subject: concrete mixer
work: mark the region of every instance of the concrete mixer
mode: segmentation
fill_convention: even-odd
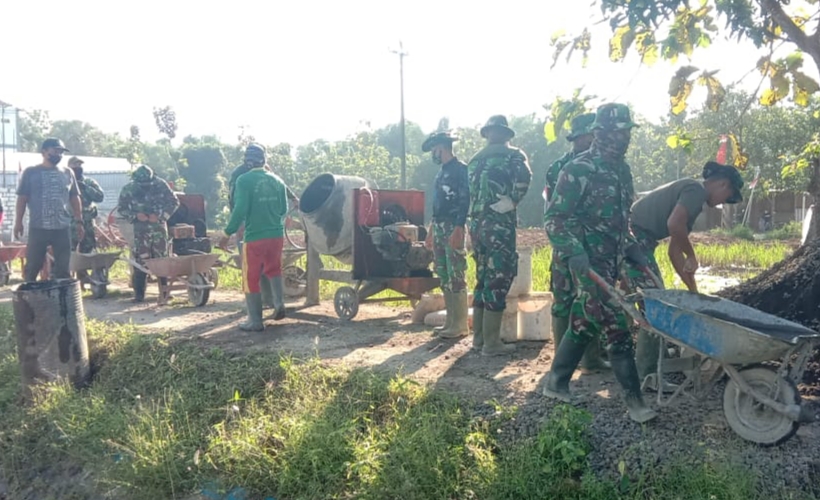
[[[439,279],[434,277],[430,268],[434,258],[433,252],[425,247],[426,229],[424,225],[424,192],[416,190],[381,190],[372,182],[359,177],[342,176],[325,173],[313,180],[300,196],[300,211],[307,235],[308,258],[307,304],[318,304],[319,279],[350,284],[336,290],[334,301],[335,312],[341,319],[349,320],[356,316],[360,303],[398,301],[418,301],[422,294],[439,286]],[[349,271],[324,270],[319,255],[328,255],[353,268]],[[371,298],[386,289],[401,293],[400,297]]]

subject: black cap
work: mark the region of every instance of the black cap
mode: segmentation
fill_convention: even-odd
[[[41,151],[44,151],[50,148],[56,148],[61,149],[65,152],[69,152],[62,140],[55,138],[48,138],[43,141],[41,148]]]
[[[437,132],[431,133],[422,145],[422,151],[426,153],[431,151],[434,146],[441,144],[445,144],[449,145],[458,140],[458,136],[448,131]]]
[[[744,183],[739,171],[734,166],[720,164],[713,161],[709,161],[704,166],[702,174],[704,179],[715,179],[724,178],[729,180],[734,189],[734,193],[730,198],[725,201],[729,204],[736,204],[743,201],[742,190]]]

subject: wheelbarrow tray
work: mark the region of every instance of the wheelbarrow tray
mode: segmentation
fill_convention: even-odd
[[[645,306],[645,318],[650,325],[671,340],[724,364],[744,365],[781,359],[792,347],[805,340],[820,338],[820,334],[803,326],[726,299],[698,294],[683,290],[661,290],[649,289],[641,292]]]
[[[144,263],[146,268],[155,276],[165,278],[172,278],[180,276],[190,276],[196,274],[207,274],[219,258],[218,254],[198,254],[193,255],[169,257],[146,259]]]
[[[72,252],[70,259],[70,271],[74,272],[88,270],[92,270],[104,268],[109,269],[119,258],[121,251],[114,252],[94,253],[88,253]]]
[[[26,245],[11,245],[0,247],[0,261],[4,262],[8,262],[21,257],[24,256],[26,249]]]

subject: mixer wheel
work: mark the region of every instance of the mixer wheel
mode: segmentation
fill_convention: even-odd
[[[347,286],[343,286],[336,290],[334,301],[334,305],[337,315],[343,320],[350,320],[355,317],[358,312],[359,306],[359,301],[357,292],[351,287]]]

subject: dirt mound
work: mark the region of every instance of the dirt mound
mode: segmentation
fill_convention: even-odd
[[[738,285],[724,289],[716,294],[722,297],[801,324],[809,328],[820,331],[820,257],[820,239],[797,249],[792,255],[755,277]]]

